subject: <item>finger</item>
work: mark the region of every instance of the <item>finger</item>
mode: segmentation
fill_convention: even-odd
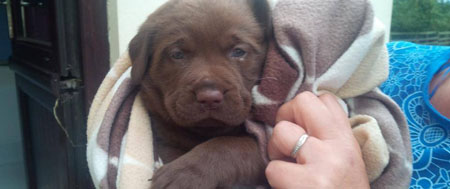
[[[302,120],[300,116],[296,116],[299,114],[299,108],[296,107],[301,105],[297,102],[293,100],[292,100],[290,101],[289,101],[284,104],[278,109],[276,117],[276,123],[278,123],[282,121],[286,121],[294,123],[300,125],[304,125],[304,121]]]
[[[295,97],[295,98],[282,106],[279,110],[277,114],[277,121],[284,120],[290,121],[300,125],[311,135],[321,139],[335,138],[339,131],[337,128],[333,127],[334,123],[334,119],[331,113],[328,109],[326,105],[316,96],[310,92],[303,92]]]
[[[293,163],[275,160],[276,161],[271,161],[266,168],[265,172],[267,180],[272,187],[273,188],[301,188],[297,185],[301,184],[301,181],[302,177],[307,177],[307,172],[304,167],[306,167],[305,166]]]
[[[297,116],[300,114],[300,107],[302,106],[302,102],[305,97],[307,92],[305,92],[298,95],[293,99],[287,102],[280,107],[277,113],[276,120],[277,123],[281,121],[287,121],[295,123],[299,125],[304,125],[304,121],[303,121],[301,116]]]
[[[319,96],[319,98],[325,105],[331,113],[331,114],[334,118],[335,119],[336,127],[338,127],[344,131],[351,131],[351,128],[349,122],[347,113],[345,112],[339,103],[336,97],[330,94],[322,94],[324,95]]]
[[[315,176],[310,174],[314,172],[309,170],[310,168],[304,165],[287,162],[275,160],[269,163],[266,169],[265,173],[269,183],[273,188],[301,188],[316,187],[318,186],[313,184],[315,183],[311,183],[312,178]]]
[[[295,156],[296,157],[295,159],[297,163],[302,164],[306,164],[323,163],[322,159],[324,159],[324,154],[328,154],[330,153],[330,149],[320,140],[310,135],[307,139],[297,152]]]
[[[272,136],[269,141],[268,146],[268,155],[271,160],[288,160],[294,161],[293,157],[290,156],[297,142],[301,136],[305,134],[305,130],[297,125],[286,121],[282,121],[275,126]],[[314,137],[309,136],[300,148],[295,155],[295,162],[302,164],[309,162],[313,162],[321,158],[319,157],[326,153],[328,149],[324,149],[321,141]]]
[[[274,130],[268,144],[268,152],[270,160],[278,160],[282,159],[286,157],[290,157],[290,153],[291,153],[299,137],[305,134],[305,130],[299,126],[293,123],[286,121],[280,121],[274,128]]]

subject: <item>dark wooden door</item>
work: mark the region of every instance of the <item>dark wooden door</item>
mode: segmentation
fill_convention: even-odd
[[[86,113],[95,92],[102,78],[108,69],[109,61],[106,21],[106,1],[79,0],[10,0],[10,5],[12,12],[13,29],[11,66],[15,73],[21,113],[21,120],[27,166],[28,184],[31,188],[92,188],[85,155],[86,147]],[[95,59],[92,53],[96,53]],[[92,22],[96,22],[95,26]]]

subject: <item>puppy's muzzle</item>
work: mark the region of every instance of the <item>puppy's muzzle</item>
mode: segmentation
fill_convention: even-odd
[[[222,106],[224,99],[224,90],[220,89],[215,81],[209,79],[205,79],[198,82],[195,87],[195,91],[194,91],[197,102],[198,103],[203,107],[208,110],[214,110],[219,108]]]

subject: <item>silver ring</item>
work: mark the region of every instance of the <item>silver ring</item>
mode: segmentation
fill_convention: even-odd
[[[304,144],[309,136],[310,135],[305,134],[301,136],[300,136],[296,144],[291,153],[291,157],[294,158],[296,158],[297,154],[297,153]]]

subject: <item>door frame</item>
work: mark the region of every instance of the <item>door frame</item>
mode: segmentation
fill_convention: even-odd
[[[110,67],[110,58],[108,34],[107,11],[107,0],[79,0],[80,35],[81,55],[82,59],[84,84],[85,88],[86,112],[90,106],[97,90],[108,71]]]
[[[58,59],[61,63],[61,73],[49,73],[37,74],[25,66],[15,63],[13,58],[11,67],[15,72],[19,82],[17,84],[19,99],[24,99],[19,95],[25,95],[27,89],[31,89],[26,86],[38,86],[39,90],[35,90],[26,95],[47,93],[40,96],[43,98],[53,98],[46,105],[50,112],[57,106],[50,107],[56,99],[64,99],[64,94],[60,92],[61,81],[66,79],[75,78],[81,78],[80,89],[71,94],[69,103],[64,103],[64,100],[60,100],[59,107],[56,112],[60,117],[62,124],[70,135],[69,140],[73,141],[73,145],[70,141],[66,142],[66,151],[61,153],[67,153],[68,173],[68,178],[67,180],[69,188],[93,188],[87,165],[86,156],[86,144],[87,114],[96,92],[102,81],[109,69],[109,46],[107,16],[107,0],[55,0],[55,23],[57,31],[58,44],[56,44],[58,53]],[[21,109],[22,131],[24,143],[25,158],[26,162],[29,188],[36,188],[37,186],[35,175],[31,141],[30,140],[31,134],[29,128],[24,127],[28,119],[28,116],[25,110],[24,102],[19,102]],[[19,0],[12,0],[13,3]]]

